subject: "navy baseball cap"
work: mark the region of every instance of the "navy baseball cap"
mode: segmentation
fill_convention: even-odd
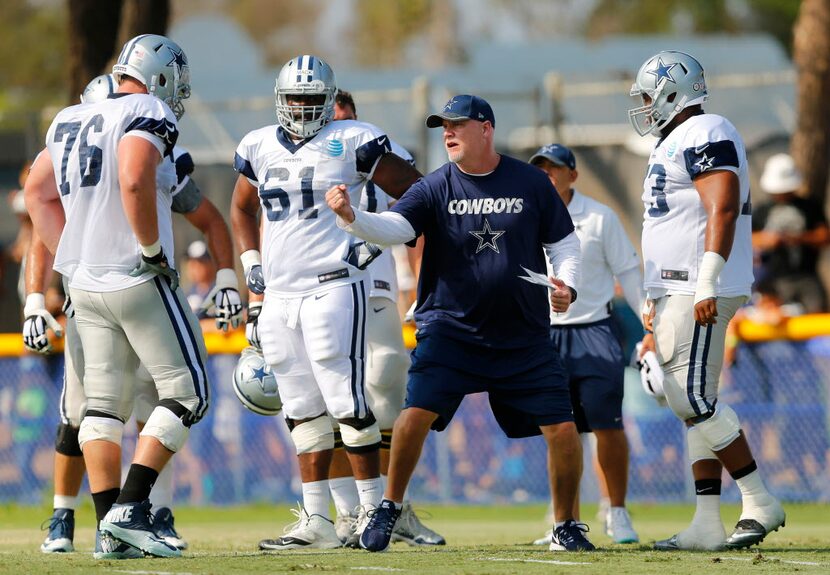
[[[429,128],[441,127],[444,120],[454,121],[467,119],[471,119],[483,122],[488,121],[495,127],[495,118],[491,107],[483,98],[472,95],[456,95],[447,102],[441,112],[429,116],[426,120],[426,126]]]
[[[530,163],[534,165],[538,159],[545,159],[556,165],[565,166],[572,170],[576,169],[576,160],[574,154],[568,147],[558,144],[552,144],[541,147],[530,159]]]

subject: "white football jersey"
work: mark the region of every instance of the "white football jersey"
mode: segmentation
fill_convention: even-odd
[[[642,240],[645,286],[650,298],[659,297],[667,293],[695,294],[699,263],[703,257],[707,217],[699,195],[692,179],[707,171],[728,170],[737,174],[740,184],[740,209],[732,250],[717,282],[717,295],[725,297],[748,295],[753,281],[751,237],[751,203],[745,146],[735,127],[725,118],[712,114],[702,114],[687,119],[659,142],[651,154],[644,184],[643,200],[645,208]]]
[[[54,269],[68,278],[70,287],[95,292],[116,291],[140,284],[153,278],[156,274],[146,274],[133,278],[128,275],[139,263],[141,256],[140,246],[124,213],[118,177],[117,153],[119,141],[126,136],[142,137],[152,143],[164,158],[157,174],[157,207],[160,242],[172,265],[173,243],[170,190],[172,182],[164,167],[178,136],[176,120],[172,112],[161,100],[146,94],[116,94],[101,102],[69,106],[56,115],[47,133],[46,145],[50,153],[57,183],[66,217],[66,223],[55,256]]]
[[[619,219],[612,209],[604,204],[573,190],[573,195],[567,207],[574,224],[575,232],[580,242],[580,253],[582,262],[580,277],[575,287],[578,297],[565,313],[556,313],[551,310],[551,325],[575,325],[591,323],[607,318],[610,314],[610,303],[614,296],[615,276],[639,266],[639,258]],[[545,257],[549,275],[553,275],[552,267],[549,260]]]
[[[367,278],[368,274],[348,261],[352,246],[361,242],[337,226],[335,213],[326,206],[325,194],[333,185],[346,184],[354,209],[359,207],[361,189],[373,173],[378,160],[391,149],[388,137],[373,125],[356,121],[331,121],[312,138],[294,142],[280,126],[272,125],[248,133],[238,146],[233,167],[257,188],[263,211],[263,234],[262,241],[263,271],[267,289],[278,295],[303,295],[342,284],[348,284]]]
[[[369,265],[368,269],[371,279],[371,286],[370,297],[384,297],[396,302],[398,297],[398,288],[396,264],[392,252],[392,246],[385,248],[382,254]],[[389,209],[390,205],[394,200],[380,188],[371,181],[367,181],[360,204],[360,210],[376,213],[380,213]],[[408,151],[394,141],[390,141],[392,152],[410,163],[414,165],[414,159]]]

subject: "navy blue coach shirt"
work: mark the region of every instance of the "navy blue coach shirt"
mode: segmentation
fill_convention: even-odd
[[[418,305],[415,315],[420,334],[438,334],[480,345],[497,348],[517,348],[535,344],[549,337],[549,290],[520,279],[523,266],[538,273],[547,274],[542,244],[558,242],[575,230],[569,213],[546,174],[536,167],[502,154],[498,166],[490,174],[479,176],[465,174],[454,163],[448,163],[416,182],[391,209],[408,219],[418,236],[424,234],[425,240],[418,290]]]

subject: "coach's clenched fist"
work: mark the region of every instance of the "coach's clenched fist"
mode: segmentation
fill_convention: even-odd
[[[326,194],[326,201],[329,207],[343,220],[349,225],[355,220],[355,214],[350,202],[350,198],[345,185],[341,184],[329,189]]]

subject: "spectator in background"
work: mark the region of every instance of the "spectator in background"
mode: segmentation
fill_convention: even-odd
[[[207,244],[201,240],[195,240],[188,245],[184,269],[185,283],[187,287],[186,296],[191,309],[200,321],[209,318],[203,306],[205,299],[213,287],[217,271],[217,267],[208,250]]]
[[[776,282],[774,277],[768,277],[757,282],[754,288],[751,303],[739,309],[727,327],[726,342],[724,361],[725,366],[732,366],[737,361],[737,352],[740,342],[739,323],[744,320],[775,326],[783,325],[788,319],[805,313],[804,307],[799,303],[788,302],[781,297],[776,288]]]
[[[762,189],[771,196],[772,201],[758,208],[752,216],[752,238],[753,248],[760,253],[762,269],[759,279],[769,278],[782,300],[801,303],[807,313],[819,313],[826,310],[826,294],[816,271],[821,249],[830,243],[830,229],[822,206],[812,199],[798,196],[795,192],[802,186],[802,177],[789,154],[776,154],[767,160],[760,182]]]

